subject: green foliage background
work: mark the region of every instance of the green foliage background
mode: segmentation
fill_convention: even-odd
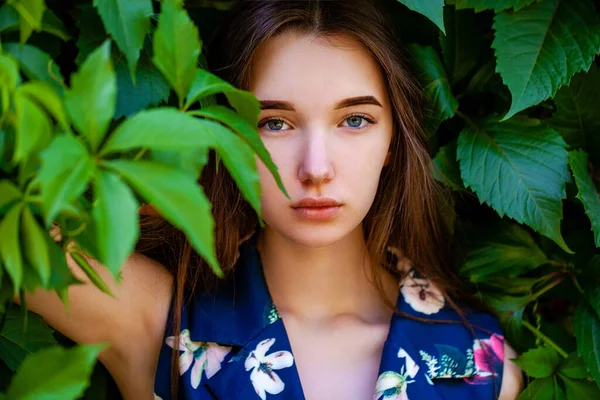
[[[40,287],[56,291],[67,305],[66,287],[77,282],[66,265],[65,253],[70,253],[95,284],[110,296],[108,288],[80,254],[94,256],[118,278],[122,263],[131,251],[139,234],[137,207],[151,201],[160,213],[185,232],[194,247],[220,276],[214,250],[211,205],[196,181],[211,149],[215,151],[257,213],[261,215],[255,153],[266,163],[284,191],[277,170],[256,131],[259,106],[252,94],[236,89],[203,69],[202,38],[208,38],[235,1],[127,0],[8,0],[0,8],[0,393],[0,398],[116,398],[118,390],[96,359],[103,345],[77,346],[52,330],[36,315],[12,304],[12,297]],[[447,203],[455,247],[457,271],[500,313],[507,340],[522,354],[516,361],[527,374],[528,386],[519,398],[594,399],[600,398],[600,102],[600,13],[596,2],[584,0],[386,0],[386,4],[398,26],[399,35],[431,104],[427,121],[436,178],[453,189]],[[56,243],[48,233],[53,223],[60,227],[64,237]],[[224,93],[231,107],[216,105],[214,95]]]

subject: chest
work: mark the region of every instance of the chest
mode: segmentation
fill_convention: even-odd
[[[353,321],[340,321],[330,324],[303,324],[288,318],[286,322],[286,329],[295,358],[296,366],[305,396],[309,400],[334,399],[342,398],[350,400],[355,399],[360,400],[372,398],[374,391],[382,355],[383,348],[389,327],[385,325],[374,325],[357,323]]]

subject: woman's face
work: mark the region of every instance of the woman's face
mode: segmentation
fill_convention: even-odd
[[[360,43],[349,37],[342,36],[325,40],[290,33],[274,37],[259,48],[255,58],[249,89],[261,102],[263,106],[259,118],[259,134],[278,168],[284,184],[292,200],[287,199],[264,164],[258,161],[262,189],[261,204],[267,228],[296,243],[310,247],[319,247],[334,243],[361,228],[361,223],[372,205],[381,172],[389,157],[389,148],[392,136],[392,110],[380,68]],[[318,218],[323,211],[293,207],[296,203],[305,198],[326,198],[333,199],[343,205],[329,210],[333,215]]]

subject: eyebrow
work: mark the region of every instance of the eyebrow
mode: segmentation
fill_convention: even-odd
[[[358,105],[362,105],[369,104],[378,106],[382,107],[381,103],[373,96],[361,96],[343,99],[335,105],[334,109],[339,109]],[[263,100],[259,102],[262,110],[269,110],[273,109],[277,110],[296,111],[292,102],[276,100]]]

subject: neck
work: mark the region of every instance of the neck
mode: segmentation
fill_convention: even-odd
[[[387,321],[391,313],[379,291],[374,284],[375,273],[380,274],[384,294],[394,305],[398,289],[397,282],[380,268],[374,270],[363,236],[361,226],[342,239],[325,247],[312,248],[295,243],[266,227],[260,234],[257,245],[260,253],[265,277],[273,300],[280,312],[295,315],[299,317],[312,320],[327,319],[344,315],[352,315],[371,322]]]

